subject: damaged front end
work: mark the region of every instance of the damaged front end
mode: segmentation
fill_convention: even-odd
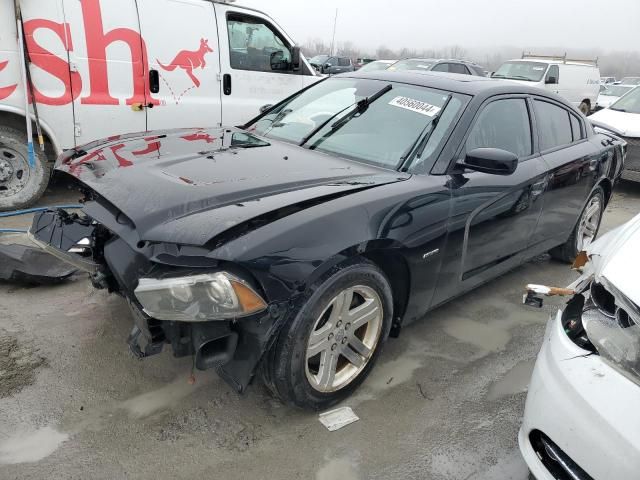
[[[195,367],[201,370],[213,369],[239,392],[243,392],[251,381],[255,368],[290,308],[289,303],[267,302],[265,293],[249,273],[239,266],[201,256],[197,248],[138,241],[126,217],[103,202],[88,200],[80,213],[70,213],[62,209],[46,211],[35,215],[29,235],[30,239],[47,252],[87,273],[94,287],[121,295],[127,300],[133,315],[134,325],[127,341],[133,354],[140,358],[160,353],[165,344],[170,344],[175,357],[192,356]]]
[[[636,383],[640,383],[640,308],[637,302],[640,295],[640,287],[635,280],[638,264],[637,246],[640,239],[640,215],[634,220],[594,242],[587,251],[581,252],[573,267],[581,272],[581,276],[565,289],[528,284],[523,303],[539,307],[543,305],[541,295],[572,295],[561,314],[562,325],[567,336],[579,347],[600,357],[615,369]]]

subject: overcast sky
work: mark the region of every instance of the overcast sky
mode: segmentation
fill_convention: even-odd
[[[382,44],[392,48],[408,47],[420,50],[457,44],[466,47],[516,46],[524,48],[539,46],[560,46],[568,48],[601,48],[605,50],[640,50],[640,0],[617,0],[613,2],[589,0],[536,0],[532,1],[514,0],[324,0],[320,1],[298,0],[238,0],[238,4],[257,8],[268,13],[300,44],[312,38],[321,38],[330,43],[336,7],[338,11],[336,42],[351,40],[355,45],[373,50]]]

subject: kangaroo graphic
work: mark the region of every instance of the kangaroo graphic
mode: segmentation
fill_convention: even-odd
[[[161,68],[169,72],[173,71],[177,68],[180,68],[184,70],[193,82],[196,87],[200,87],[200,80],[194,75],[193,70],[197,68],[204,68],[206,65],[205,58],[205,54],[213,52],[208,43],[208,39],[201,38],[199,50],[193,51],[183,50],[178,53],[169,65],[165,65],[156,59]]]

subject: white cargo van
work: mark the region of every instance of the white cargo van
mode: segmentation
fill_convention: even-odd
[[[47,147],[47,155],[40,154],[35,168],[29,168],[26,155],[25,104],[13,0],[0,0],[0,211],[29,205],[42,194],[48,181],[51,160],[62,151],[97,139],[125,133],[179,127],[238,125],[257,115],[261,106],[275,103],[321,78],[300,54],[300,50],[274,20],[262,12],[226,3],[204,0],[21,0],[27,48],[32,64],[33,90]]]
[[[595,108],[600,86],[600,73],[596,61],[567,59],[566,55],[559,57],[524,54],[521,59],[510,60],[504,63],[492,74],[492,78],[504,79],[542,88],[555,93],[563,97],[581,110],[586,116]]]

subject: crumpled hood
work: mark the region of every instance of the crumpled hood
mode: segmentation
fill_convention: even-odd
[[[640,284],[638,280],[638,273],[640,269],[640,214],[621,226],[607,233],[592,243],[587,251],[594,265],[596,277],[604,277],[633,302],[640,306]]]
[[[603,124],[608,125],[620,131],[624,136],[633,137],[640,137],[640,114],[618,111],[606,108],[595,113],[588,117],[590,120],[594,120]]]
[[[222,232],[254,218],[317,199],[327,198],[406,179],[409,175],[354,162],[280,142],[259,138],[241,129],[183,129],[116,136],[75,149],[62,155],[57,162],[56,169],[76,177],[127,216],[135,226],[140,239],[195,245],[202,245]]]

